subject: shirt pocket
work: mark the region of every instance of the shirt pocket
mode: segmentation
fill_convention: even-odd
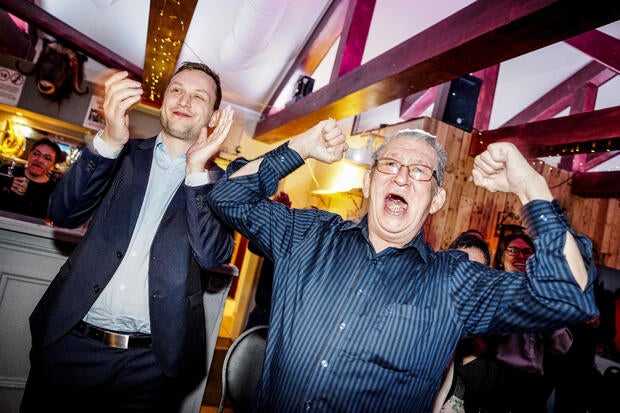
[[[383,311],[377,319],[377,323],[372,335],[372,340],[368,341],[369,347],[367,355],[368,361],[384,368],[400,372],[408,372],[416,375],[420,373],[421,367],[419,361],[427,356],[425,346],[429,341],[428,332],[431,319],[431,311],[417,306],[397,304],[391,304],[384,307]]]

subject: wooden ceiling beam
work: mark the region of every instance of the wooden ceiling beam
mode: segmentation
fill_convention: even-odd
[[[599,155],[593,158],[588,160],[585,164],[581,166],[581,169],[577,172],[584,172],[588,171],[605,162],[620,155],[620,150],[614,150],[616,151],[611,151],[599,154]]]
[[[593,58],[602,64],[619,73],[620,73],[620,40],[606,34],[598,30],[591,31],[569,39],[565,40],[565,42]]]
[[[474,73],[474,76],[482,79],[482,82],[477,103],[473,126],[477,130],[485,130],[489,128],[490,120],[499,73],[500,64],[498,64]]]
[[[558,153],[558,148],[581,145],[581,152],[604,152],[618,149],[620,142],[620,106],[562,117],[478,132],[472,139],[470,155],[474,156],[484,151],[490,143],[502,141],[512,142],[527,156],[532,158],[545,156],[568,155],[572,153]],[[591,151],[593,143],[595,151]]]
[[[458,12],[339,78],[332,83],[308,95],[279,112],[260,121],[255,129],[255,138],[269,143],[284,139],[304,131],[325,118],[344,119],[369,109],[449,81],[465,74],[486,68],[523,54],[566,39],[620,19],[620,2],[609,0],[585,3],[566,0],[539,0],[516,2],[512,0],[478,0]]]
[[[587,172],[574,174],[571,180],[571,194],[577,195],[582,197],[599,198],[615,198],[620,197],[620,171],[615,171],[613,172]]]
[[[404,120],[409,120],[415,118],[420,117],[424,111],[434,103],[436,99],[438,91],[438,87],[432,87],[424,91],[420,91],[413,94],[402,99],[400,109],[400,113],[399,117]]]
[[[349,0],[332,0],[318,22],[312,33],[295,60],[291,65],[281,81],[275,89],[270,99],[262,112],[261,117],[266,118],[274,110],[273,106],[284,90],[292,90],[291,85],[298,80],[294,75],[311,75],[320,64],[340,35],[344,21],[346,17],[347,7]]]
[[[503,124],[502,127],[522,124],[528,122],[549,119],[571,105],[575,94],[588,83],[593,83],[599,86],[614,77],[616,73],[600,63],[595,61],[591,61],[570,77],[562,82]]]
[[[340,42],[332,72],[330,82],[360,66],[362,59],[374,11],[376,0],[350,0],[349,6],[340,37]]]
[[[53,37],[57,40],[97,61],[107,67],[123,70],[127,70],[137,80],[142,81],[143,75],[143,69],[84,35],[31,2],[23,0],[0,0],[0,7]]]

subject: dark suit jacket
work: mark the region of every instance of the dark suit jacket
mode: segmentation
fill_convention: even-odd
[[[117,160],[112,160],[99,156],[86,149],[60,182],[50,200],[49,213],[54,225],[72,228],[83,224],[92,216],[88,231],[50,285],[30,317],[33,348],[51,345],[72,329],[85,315],[109,281],[119,265],[128,247],[145,193],[152,160],[155,138],[144,140],[130,140]],[[231,232],[214,216],[204,200],[212,185],[192,187],[181,184],[165,212],[151,246],[149,273],[149,305],[153,349],[161,368],[168,376],[203,374],[205,364],[205,323],[202,298],[201,269],[215,267],[229,261],[233,246]]]

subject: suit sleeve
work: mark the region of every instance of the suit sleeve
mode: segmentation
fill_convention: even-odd
[[[48,206],[48,213],[55,226],[70,228],[75,228],[87,222],[96,208],[105,193],[113,173],[117,160],[103,157],[96,154],[85,148],[66,174],[58,183],[50,198]]]
[[[183,185],[186,192],[186,204],[189,238],[195,258],[202,268],[206,269],[215,267],[229,262],[233,249],[233,242],[232,229],[222,222],[212,211],[206,201],[208,194],[212,191],[214,184],[211,183],[203,185],[195,186]],[[223,171],[218,167],[216,171],[211,171],[211,176],[215,175],[220,179],[223,175]]]

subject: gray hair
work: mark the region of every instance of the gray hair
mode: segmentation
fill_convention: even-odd
[[[410,138],[427,144],[435,150],[438,159],[436,168],[437,186],[441,187],[443,183],[443,179],[447,160],[447,153],[444,148],[440,145],[435,136],[421,129],[404,129],[397,132],[393,135],[387,138],[377,149],[373,154],[372,159],[374,168],[378,159],[382,156],[386,146],[388,144],[392,141],[399,138]]]

